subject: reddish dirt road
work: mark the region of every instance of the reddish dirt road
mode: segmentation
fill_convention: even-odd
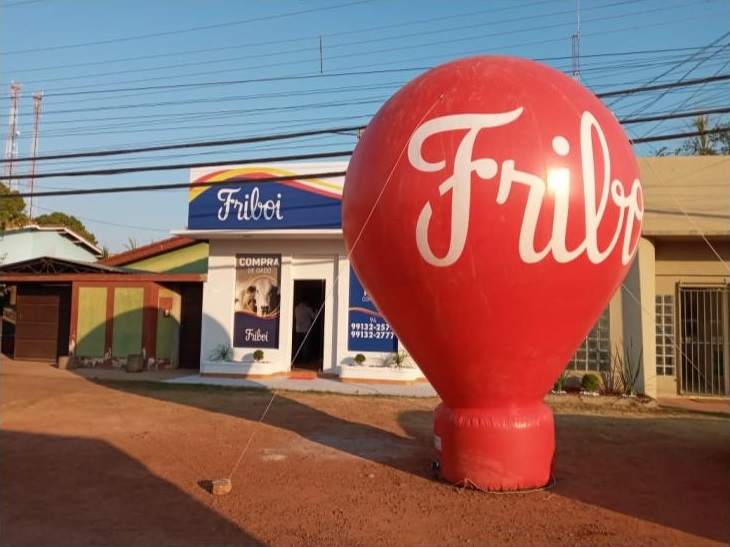
[[[124,382],[98,384],[43,365],[2,364],[2,443],[0,447],[0,545],[29,545],[525,545],[720,545],[728,543],[729,434],[727,417],[681,410],[588,408],[564,401],[555,403],[557,446],[557,483],[552,489],[528,494],[491,494],[459,489],[434,480],[430,470],[433,399],[365,397],[307,393],[278,393],[263,424],[258,422],[272,395],[265,392]],[[205,488],[205,480],[229,476],[249,439],[250,444],[232,478],[233,491],[227,496],[212,496]]]

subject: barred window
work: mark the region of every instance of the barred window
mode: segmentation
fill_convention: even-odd
[[[656,319],[656,374],[664,376],[673,376],[675,373],[674,362],[675,358],[674,345],[675,336],[674,305],[674,295],[657,295],[655,311]]]
[[[610,331],[609,308],[607,307],[598,320],[571,360],[568,366],[568,370],[585,371],[608,371],[610,367]]]

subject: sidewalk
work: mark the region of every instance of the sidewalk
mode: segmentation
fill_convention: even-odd
[[[431,384],[423,383],[406,385],[344,383],[335,378],[300,379],[281,377],[269,379],[240,379],[209,377],[203,377],[193,369],[176,369],[130,373],[122,370],[94,368],[81,368],[69,370],[58,369],[55,365],[47,362],[15,361],[3,355],[0,361],[0,369],[3,374],[21,373],[41,377],[59,377],[106,381],[145,381],[192,385],[214,385],[232,387],[256,388],[271,390],[314,391],[358,395],[380,395],[414,397],[438,397]]]
[[[705,412],[719,414],[730,414],[730,401],[726,398],[694,397],[675,397],[673,398],[659,398],[658,402],[661,407],[698,412]]]
[[[129,373],[122,370],[96,369],[86,369],[60,370],[53,364],[45,362],[14,361],[3,355],[0,358],[0,371],[4,374],[22,374],[29,376],[56,378],[70,378],[106,381],[142,381],[192,385],[212,385],[273,390],[310,391],[356,395],[377,395],[411,397],[439,397],[430,383],[421,383],[409,385],[370,384],[344,383],[335,378],[298,379],[282,377],[269,379],[240,379],[203,377],[193,369],[178,369]],[[719,415],[730,415],[730,402],[728,398],[674,397],[664,397],[657,400],[658,406],[678,410]]]

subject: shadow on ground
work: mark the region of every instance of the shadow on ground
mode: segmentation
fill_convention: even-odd
[[[299,394],[283,392],[274,393],[255,388],[223,388],[216,386],[189,386],[177,384],[157,384],[145,382],[97,382],[115,389],[174,403],[188,405],[214,413],[220,413],[258,423],[266,411],[263,424],[291,432],[313,443],[378,463],[425,478],[432,478],[431,463],[434,456],[432,448],[432,404],[419,400],[413,402],[424,409],[406,413],[397,420],[403,429],[408,434],[404,436],[369,425],[365,415],[362,422],[348,420],[301,402]],[[348,397],[343,395],[315,394],[308,392],[304,397],[326,400],[328,396],[339,397]],[[220,393],[221,397],[210,398],[210,393]],[[353,405],[357,405],[358,397],[352,397]]]
[[[726,419],[675,416],[670,419],[661,414],[614,416],[568,414],[558,413],[556,417],[556,483],[552,493],[719,542],[727,542],[730,528],[729,508],[730,450],[728,443],[728,423]],[[423,401],[413,401],[423,409],[403,411],[396,418],[405,437],[364,423],[351,421],[295,400],[293,395],[278,392],[266,415],[264,423],[296,434],[309,441],[430,480],[435,479],[430,465],[434,455],[432,440],[432,411]],[[273,395],[259,390],[243,390],[143,384],[136,382],[105,382],[109,387],[258,422]],[[229,396],[209,397],[210,392],[216,390]],[[313,395],[325,401],[329,395]]]
[[[152,474],[139,462],[104,441],[90,439],[1,431],[2,463],[0,474],[2,484],[0,542],[4,546],[28,545],[49,545],[49,538],[53,538],[53,545],[83,546],[104,545],[234,545],[238,546],[261,545],[261,542],[170,483]]]
[[[590,504],[726,544],[730,538],[730,467],[730,449],[728,445],[728,420],[689,418],[610,417],[581,415],[556,415],[556,478],[555,493]]]

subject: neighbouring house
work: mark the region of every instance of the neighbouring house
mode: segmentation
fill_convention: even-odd
[[[22,228],[12,229],[0,233],[0,264],[9,264],[42,257],[50,257],[85,262],[93,262],[102,256],[102,252],[98,247],[68,228],[59,226],[48,226],[28,225]]]
[[[208,278],[203,290],[201,375],[264,376],[289,372],[299,351],[295,329],[295,307],[302,298],[321,311],[310,333],[310,362],[302,364],[335,375],[360,352],[374,363],[400,348],[397,338],[374,308],[349,265],[341,230],[341,200],[344,178],[311,179],[255,182],[270,176],[346,171],[347,163],[195,168],[191,173],[188,228],[176,233],[210,243]],[[630,359],[642,363],[637,390],[651,396],[700,395],[727,396],[730,362],[730,321],[728,317],[730,226],[730,191],[727,156],[709,157],[656,157],[639,159],[646,213],[637,257],[623,285],[567,367],[574,371],[607,374],[614,359],[628,347]],[[253,351],[263,348],[266,360],[253,360]],[[258,286],[266,279],[266,295]]]
[[[629,357],[642,363],[638,390],[652,396],[728,396],[730,392],[730,320],[728,308],[730,300],[730,192],[728,156],[700,156],[696,157],[648,157],[639,159],[645,206],[644,223],[637,256],[627,277],[605,312],[571,362],[569,368],[576,371],[594,371],[605,374],[610,370],[616,358],[627,350]]]
[[[146,368],[199,367],[202,286],[207,268],[207,244],[175,237],[118,255],[97,263],[87,263],[52,257],[42,257],[0,266],[0,277],[7,288],[7,304],[3,311],[3,353],[17,359],[56,361],[69,356],[75,366],[121,367],[127,365],[130,356],[138,356]]]
[[[131,268],[150,272],[167,273],[183,273],[206,274],[208,269],[208,243],[185,237],[176,236],[101,259],[97,263],[107,266],[114,266]]]

